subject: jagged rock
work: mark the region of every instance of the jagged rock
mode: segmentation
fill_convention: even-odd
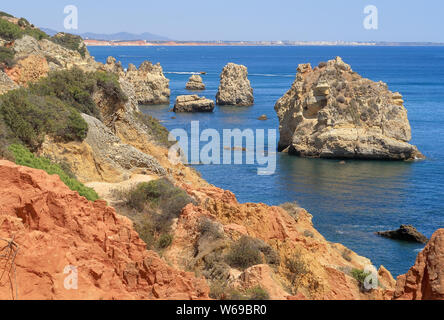
[[[438,229],[432,236],[425,248],[419,254],[413,267],[404,275],[399,276],[397,280],[395,293],[394,294],[394,299],[405,300],[444,300],[444,229]]]
[[[0,71],[0,95],[5,93],[11,90],[19,88],[18,87],[18,85],[5,73],[1,70]]]
[[[261,115],[258,119],[258,120],[263,121],[269,120],[267,119],[269,118],[265,115]]]
[[[398,93],[391,93],[384,82],[375,82],[363,78],[354,72],[349,66],[338,57],[313,69],[310,64],[303,64],[298,67],[297,77],[291,88],[277,103],[275,107],[280,121],[280,132],[279,151],[287,150],[292,154],[307,157],[373,159],[408,160],[424,157],[416,147],[408,143],[411,139],[411,129],[407,116],[407,111],[402,105],[402,96]]]
[[[187,84],[186,85],[186,89],[189,90],[205,90],[205,84],[204,84],[201,76],[195,74],[191,76]]]
[[[43,57],[47,60],[51,70],[70,69],[68,68],[77,67],[85,71],[95,71],[100,67],[100,63],[96,62],[93,57],[90,56],[89,52],[85,48],[85,56],[83,57],[78,51],[70,50],[47,39],[37,40],[30,36],[26,35],[15,41],[13,48],[16,53],[15,55],[16,59],[22,59],[27,57],[30,55],[35,55]],[[84,46],[83,42],[79,45]]]
[[[90,202],[65,186],[57,175],[49,175],[43,171],[19,166],[7,161],[1,160],[0,165],[0,252],[2,261],[0,272],[5,271],[0,287],[0,300],[81,300],[208,299],[209,289],[204,280],[198,279],[192,274],[172,268],[154,252],[146,250],[146,244],[140,239],[131,222],[128,218],[119,215],[103,201]],[[11,239],[19,247],[15,258],[6,246]],[[74,277],[77,271],[77,289],[66,285],[75,285]]]
[[[129,82],[134,86],[135,92],[135,97],[138,103],[143,105],[164,104],[169,104],[171,92],[169,88],[169,80],[164,76],[162,67],[158,64],[154,65],[149,61],[144,61],[137,70],[134,65],[130,65],[124,77]]]
[[[120,76],[123,76],[124,74],[124,70],[120,61],[118,62],[115,61],[117,60],[113,57],[111,56],[107,58],[106,63],[103,67],[104,70],[110,72],[117,74]]]
[[[50,70],[50,68],[46,59],[47,58],[37,55],[32,54],[20,60],[10,69],[6,71],[10,79],[20,86],[26,86],[30,82],[35,82],[41,78],[46,76]]]
[[[253,90],[248,79],[248,72],[246,67],[242,65],[238,65],[233,63],[229,63],[224,68],[221,74],[219,90],[216,96],[216,103],[219,105],[250,106],[254,104]]]
[[[423,243],[427,243],[428,239],[428,238],[424,236],[424,235],[417,231],[417,229],[410,225],[401,225],[399,229],[398,230],[379,232],[375,233],[380,236],[396,240],[401,240],[405,241]]]
[[[186,95],[182,96],[178,96],[173,111],[177,113],[184,112],[213,112],[214,108],[215,108],[215,104],[213,100],[207,99],[204,97],[200,97],[196,95]]]

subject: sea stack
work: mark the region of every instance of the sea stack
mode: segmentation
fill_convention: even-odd
[[[201,76],[196,74],[195,74],[191,76],[187,84],[186,85],[186,89],[189,90],[196,91],[205,90],[205,84],[204,84]]]
[[[170,104],[170,96],[171,92],[169,88],[169,80],[164,75],[163,70],[160,64],[153,65],[150,61],[145,61],[140,66],[138,70],[134,65],[130,64],[123,78],[134,86],[135,94],[135,98],[139,104],[143,105],[166,104]]]
[[[296,79],[291,88],[277,103],[275,107],[280,123],[280,132],[279,151],[287,151],[291,154],[306,157],[329,158],[372,159],[391,160],[411,160],[425,158],[415,146],[408,143],[411,139],[411,129],[401,93],[392,93],[384,82],[376,82],[363,78],[352,70],[350,66],[337,57],[312,69],[310,64],[299,65]]]
[[[248,72],[246,67],[242,65],[238,65],[233,63],[229,63],[224,68],[221,74],[219,90],[216,96],[216,104],[221,105],[246,106],[250,106],[254,104],[253,90],[248,79]]]
[[[185,95],[183,96],[178,96],[173,111],[177,113],[188,112],[213,112],[215,105],[214,101],[204,97],[200,97],[197,95]]]

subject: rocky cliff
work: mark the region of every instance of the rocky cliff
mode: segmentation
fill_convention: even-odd
[[[162,67],[158,64],[154,65],[148,61],[143,62],[138,69],[132,64],[129,65],[126,73],[119,62],[117,64],[115,58],[109,57],[104,67],[105,70],[117,73],[123,79],[134,87],[135,100],[139,104],[147,105],[160,104],[169,104],[171,92],[169,88],[169,80],[164,76]]]
[[[0,239],[2,251],[0,255],[1,262],[0,299],[84,299],[207,299],[209,290],[204,280],[197,279],[191,274],[176,270],[167,265],[156,253],[147,251],[145,243],[141,241],[128,219],[119,215],[103,201],[90,202],[68,189],[57,176],[49,176],[45,172],[18,166],[6,161],[0,161]],[[72,277],[75,269],[77,273],[77,289],[69,286],[76,286]]]
[[[238,65],[233,63],[229,63],[224,68],[220,77],[220,84],[218,92],[216,96],[216,104],[221,105],[246,106],[250,106],[254,104],[253,90],[248,79],[248,72],[246,67],[242,65]]]
[[[444,300],[444,229],[440,229],[435,232],[425,248],[419,254],[413,267],[404,275],[398,277],[396,285],[396,290],[394,295],[394,299],[403,300]]]
[[[205,90],[205,84],[204,84],[201,76],[195,74],[191,76],[187,84],[186,85],[186,89],[189,90]]]
[[[353,273],[372,264],[368,259],[361,257],[339,244],[327,242],[314,228],[310,216],[304,209],[292,206],[286,210],[282,208],[252,203],[240,204],[231,192],[212,187],[200,188],[184,185],[183,187],[198,201],[198,205],[187,205],[175,226],[173,243],[165,253],[165,259],[176,267],[191,270],[206,277],[213,287],[222,284],[226,293],[233,289],[245,292],[259,286],[269,293],[271,299],[390,299],[394,289],[394,280],[386,269],[381,267],[378,273],[380,288],[369,291],[362,290],[362,284],[353,277]],[[252,245],[243,248],[237,257],[240,261],[245,257],[253,256],[255,251],[259,254],[256,261],[243,265],[230,260],[230,256],[241,240],[246,238]]]
[[[401,94],[389,91],[387,85],[382,82],[376,82],[363,78],[352,70],[350,66],[338,57],[313,69],[310,64],[299,65],[296,79],[291,88],[277,103],[275,108],[280,121],[280,132],[279,151],[286,150],[292,154],[307,157],[373,159],[408,160],[423,157],[416,147],[408,143],[411,139],[411,129]]]

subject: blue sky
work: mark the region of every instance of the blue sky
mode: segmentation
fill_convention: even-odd
[[[79,12],[79,32],[114,33],[124,31],[135,33],[150,32],[178,40],[303,40],[330,41],[334,40],[355,41],[423,41],[444,42],[444,1],[440,0],[415,1],[411,0],[236,0],[160,0],[156,1],[146,0],[105,1],[81,0],[43,0],[37,1],[21,0],[1,1],[0,10],[25,17],[38,26],[63,31],[63,22],[65,17],[63,10],[66,5],[77,5]],[[378,30],[367,30],[363,27],[364,9],[367,5],[375,5],[378,9],[379,21]]]

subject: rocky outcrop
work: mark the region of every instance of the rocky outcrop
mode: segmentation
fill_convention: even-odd
[[[18,86],[6,73],[1,70],[0,71],[0,95],[5,93],[11,90],[19,88],[18,87]]]
[[[14,42],[13,48],[16,53],[15,58],[19,60],[26,58],[31,55],[42,57],[47,60],[50,70],[68,69],[73,67],[77,67],[85,71],[95,71],[101,65],[92,58],[89,53],[85,48],[85,56],[83,56],[77,51],[68,49],[49,40],[45,39],[41,40],[37,40],[30,36],[26,35]],[[79,44],[84,46],[83,42]]]
[[[40,154],[56,162],[62,161],[70,166],[71,169],[82,182],[102,181],[109,182],[118,182],[128,179],[134,174],[146,173],[147,174],[166,175],[166,171],[158,162],[154,157],[144,153],[130,145],[124,143],[107,127],[100,120],[82,113],[82,116],[88,125],[88,133],[86,139],[81,142],[75,141],[67,143],[53,141],[48,139],[43,143]]]
[[[45,57],[37,55],[32,54],[20,60],[10,69],[6,71],[10,79],[12,79],[17,85],[22,86],[26,86],[30,82],[35,82],[41,78],[46,76],[50,70],[48,63]]]
[[[427,245],[419,254],[413,267],[404,275],[398,277],[395,290],[394,299],[405,300],[444,300],[444,229],[440,229],[434,233]]]
[[[360,284],[350,275],[353,269],[363,270],[367,266],[371,266],[371,262],[341,245],[328,242],[314,228],[309,214],[303,208],[295,208],[291,214],[283,208],[251,203],[239,204],[232,193],[214,187],[196,188],[190,185],[183,185],[186,191],[197,200],[198,205],[191,204],[186,207],[175,226],[173,243],[163,256],[174,266],[194,271],[205,276],[211,282],[218,281],[243,291],[259,286],[265,289],[272,299],[288,299],[298,295],[302,296],[306,299],[390,299],[394,288],[394,280],[386,269],[381,267],[378,273],[380,288],[369,291],[361,291]],[[241,270],[228,266],[225,258],[233,244],[244,235],[253,239],[264,258],[262,262],[245,270]]]
[[[138,70],[134,65],[130,64],[124,77],[126,81],[127,81],[133,85],[135,90],[135,98],[138,103],[143,105],[164,104],[169,104],[171,92],[169,88],[169,80],[164,76],[162,67],[158,64],[154,65],[149,61],[145,61],[140,66]]]
[[[204,97],[200,97],[196,95],[185,95],[183,96],[178,96],[174,107],[173,111],[177,113],[186,112],[213,112],[214,108],[215,108],[215,104],[213,100],[207,99]]]
[[[205,84],[204,84],[201,76],[195,74],[191,76],[187,84],[186,85],[186,89],[194,91],[205,90]]]
[[[424,236],[424,235],[417,231],[417,229],[410,225],[401,225],[399,229],[398,230],[379,232],[375,233],[380,236],[396,240],[400,240],[405,241],[421,243],[426,243],[428,242],[428,238]]]
[[[0,220],[1,264],[0,299],[87,300],[132,299],[207,299],[209,290],[204,280],[197,279],[193,274],[176,270],[165,263],[156,253],[146,250],[146,245],[134,230],[131,221],[118,214],[103,201],[90,202],[67,188],[56,175],[50,176],[42,171],[18,166],[6,161],[0,161]]]
[[[280,123],[280,135],[279,150],[306,157],[371,159],[408,160],[423,157],[416,147],[408,143],[411,139],[411,129],[401,95],[390,91],[384,82],[375,82],[363,78],[353,71],[350,66],[343,62],[338,56],[336,59],[321,64],[313,70],[310,64],[299,65],[296,79],[291,88],[277,103],[275,107]]]
[[[250,106],[254,104],[253,90],[248,79],[248,72],[246,67],[242,65],[238,65],[233,63],[229,63],[224,68],[221,74],[219,90],[216,96],[216,104],[221,105],[246,106]]]

